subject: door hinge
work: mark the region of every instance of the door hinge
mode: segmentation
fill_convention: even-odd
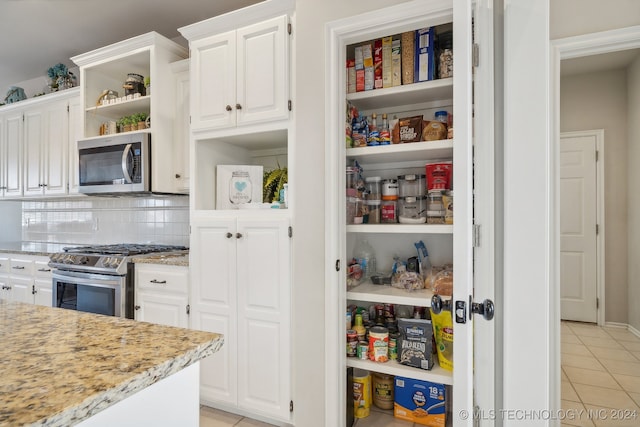
[[[190,313],[190,307],[189,303],[186,307],[186,314],[189,315]]]
[[[290,400],[290,406],[289,408],[290,412],[293,412],[294,404],[293,406],[293,402],[294,401]]]
[[[473,67],[478,67],[479,65],[479,45],[476,43],[474,43],[472,49],[472,55]]]
[[[340,271],[341,267],[341,265],[340,260],[336,260],[335,267],[336,271]]]
[[[600,234],[599,233],[599,226],[597,223],[595,228],[596,232],[596,235]]]
[[[595,153],[595,161],[597,162],[599,159],[599,150],[596,150]]]
[[[599,298],[596,298],[596,307],[598,310],[599,306]]]
[[[35,285],[32,285],[32,295],[35,295],[36,294]]]
[[[474,224],[473,227],[473,247],[480,247],[480,225],[478,224]]]
[[[293,24],[289,23],[287,25],[287,31],[290,36],[292,33],[292,25]]]
[[[288,100],[288,111],[292,111],[292,101],[290,100]]]
[[[67,112],[69,113],[70,112],[70,108],[68,104],[67,106]]]
[[[290,225],[288,228],[288,237],[291,238],[292,238],[292,228]]]

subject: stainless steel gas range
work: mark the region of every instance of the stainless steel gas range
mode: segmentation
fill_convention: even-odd
[[[114,244],[112,245],[103,245],[68,247],[63,248],[63,252],[53,254],[50,258],[49,266],[53,267],[53,306],[62,308],[134,319],[134,265],[131,261],[134,256],[149,256],[187,250],[185,246],[160,245]]]

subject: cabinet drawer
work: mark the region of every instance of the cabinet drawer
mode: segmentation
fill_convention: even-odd
[[[138,263],[135,268],[135,274],[136,278],[135,283],[136,288],[147,290],[162,290],[177,293],[188,293],[188,268],[180,266],[148,265],[142,266]]]
[[[35,261],[35,277],[43,279],[51,278],[52,276],[52,268],[48,265],[48,261]]]
[[[0,257],[0,273],[9,273],[10,269],[10,262],[9,258],[5,257]]]
[[[27,276],[32,276],[34,271],[34,260],[16,259],[11,259],[10,274],[14,275]]]

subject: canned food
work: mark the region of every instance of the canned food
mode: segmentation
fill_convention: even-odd
[[[368,352],[369,344],[367,341],[359,341],[357,347],[357,357],[362,360],[368,360],[369,358]]]
[[[389,336],[389,342],[388,346],[389,350],[389,359],[392,360],[397,360],[397,344],[399,336],[399,333],[395,332],[396,333],[391,333]]]
[[[388,362],[388,349],[389,333],[387,328],[379,326],[376,326],[371,328],[369,335],[369,359],[378,362]]]
[[[350,357],[355,357],[357,354],[357,350],[358,338],[357,334],[355,330],[347,330],[347,356]]]

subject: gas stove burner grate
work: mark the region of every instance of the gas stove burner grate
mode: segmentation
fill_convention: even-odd
[[[170,252],[186,250],[189,248],[183,246],[171,245],[141,244],[109,244],[107,245],[97,245],[73,247],[64,247],[63,250],[67,253],[92,254],[109,255],[123,255],[127,256],[134,255],[147,254],[161,252]]]

